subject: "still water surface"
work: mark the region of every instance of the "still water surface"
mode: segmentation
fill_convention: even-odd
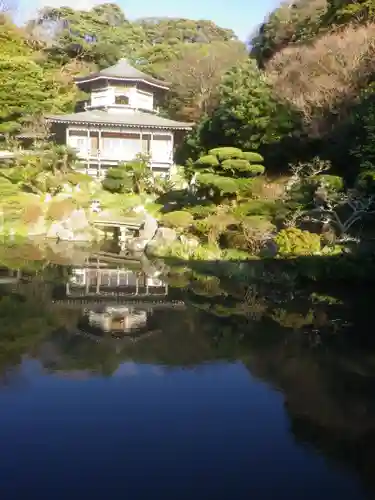
[[[3,267],[0,308],[0,490],[3,500],[31,498],[45,499],[126,498],[133,500],[153,498],[174,499],[357,499],[374,498],[375,472],[375,357],[371,338],[363,329],[371,317],[371,301],[364,292],[363,300],[339,299],[323,301],[311,293],[297,299],[295,291],[272,301],[272,295],[247,290],[241,298],[236,283],[180,270],[160,274],[150,262],[115,262],[92,256],[78,264],[44,263],[40,266],[13,262],[11,271]]]

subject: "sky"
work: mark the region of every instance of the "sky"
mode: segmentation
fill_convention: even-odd
[[[241,40],[245,41],[251,33],[253,29],[263,21],[267,14],[279,4],[281,0],[162,0],[116,0],[118,4],[122,7],[128,19],[136,19],[142,17],[181,17],[195,19],[207,19],[212,20],[221,27],[233,29]],[[77,9],[81,8],[86,9],[103,2],[98,0],[19,0],[21,14],[23,18],[25,13],[46,6],[52,6],[56,7],[69,6]]]

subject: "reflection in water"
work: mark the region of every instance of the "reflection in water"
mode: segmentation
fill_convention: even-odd
[[[62,469],[67,474],[66,485],[74,491],[73,498],[101,498],[110,489],[134,499],[162,495],[168,498],[329,498],[336,494],[342,499],[365,498],[375,492],[374,464],[375,436],[375,340],[371,332],[373,293],[368,290],[356,293],[298,290],[254,280],[244,285],[243,281],[190,268],[169,267],[160,274],[160,263],[119,261],[115,259],[90,257],[81,266],[48,266],[42,273],[2,271],[0,310],[0,367],[3,385],[0,389],[0,438],[5,454],[0,460],[0,489],[6,492],[5,498],[22,497],[26,492],[47,497],[66,498],[66,492],[55,493]],[[32,466],[36,455],[42,468]],[[44,450],[39,443],[50,443]]]

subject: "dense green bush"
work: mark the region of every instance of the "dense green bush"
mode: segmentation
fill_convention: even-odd
[[[210,205],[200,205],[189,207],[184,208],[184,212],[185,211],[191,214],[194,218],[198,219],[202,219],[210,215],[215,212],[217,207],[213,204],[208,204]]]
[[[243,153],[240,148],[228,147],[220,147],[209,150],[209,155],[215,156],[221,161],[228,159],[239,159],[243,158]]]
[[[174,211],[176,212],[171,212],[163,215],[162,222],[166,227],[169,227],[183,230],[188,228],[193,222],[193,216],[189,212],[183,211]]]
[[[227,159],[223,161],[222,162],[222,166],[224,170],[229,170],[233,172],[248,172],[250,169],[250,164],[247,160],[241,159],[234,159],[230,158],[232,159]]]
[[[198,165],[202,165],[211,166],[209,167],[217,166],[219,165],[219,161],[217,157],[209,154],[210,155],[206,155],[199,158],[196,163]]]
[[[123,193],[131,190],[131,180],[126,170],[122,168],[117,167],[113,167],[108,170],[105,178],[102,183],[103,188],[108,191],[114,193]]]
[[[339,192],[343,190],[344,188],[344,181],[342,177],[331,175],[319,175],[313,178],[313,179],[319,183],[321,185],[322,185],[330,191],[335,192]]]
[[[265,167],[261,165],[250,165],[249,173],[253,176],[259,176],[264,174],[265,172]]]
[[[262,155],[256,152],[243,152],[243,158],[251,163],[259,164],[264,162],[264,159]]]
[[[264,174],[265,168],[258,163],[252,165],[249,160],[244,158],[244,154],[239,148],[225,147],[220,147],[211,150],[200,158],[194,163],[189,165],[189,172],[193,175],[194,171],[197,175],[196,180],[196,186],[200,197],[204,199],[210,199],[220,204],[220,198],[235,198],[239,196],[246,196],[250,188],[251,178]],[[264,159],[256,153],[247,152],[246,156],[251,159],[259,162]]]
[[[278,255],[283,257],[312,255],[320,253],[321,249],[321,244],[320,235],[296,228],[288,228],[280,231],[275,238],[275,242],[278,248]]]

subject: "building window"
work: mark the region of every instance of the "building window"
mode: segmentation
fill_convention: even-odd
[[[128,96],[124,95],[116,95],[115,98],[115,104],[118,105],[129,105],[129,100]]]
[[[147,155],[150,154],[151,135],[149,134],[142,134],[142,153]]]

